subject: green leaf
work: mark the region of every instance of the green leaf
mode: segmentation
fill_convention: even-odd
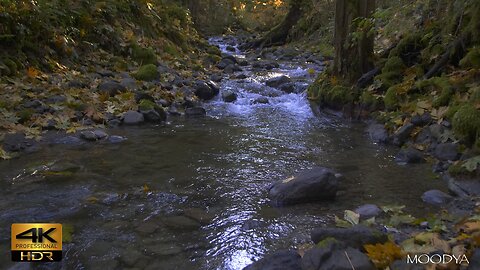
[[[65,244],[66,243],[72,242],[72,235],[74,231],[74,228],[72,224],[62,224],[62,240]]]
[[[389,213],[390,212],[395,214],[402,213],[404,208],[405,208],[405,205],[386,205],[381,207],[382,209],[385,213]]]
[[[344,218],[345,220],[353,225],[357,225],[359,223],[360,215],[350,210],[345,210],[344,214]]]
[[[344,228],[348,228],[352,226],[352,224],[342,219],[341,219],[335,215],[335,222],[337,227]]]
[[[467,171],[472,172],[476,171],[480,164],[480,156],[475,156],[475,157],[465,160],[463,164],[462,165]]]
[[[389,224],[394,227],[403,224],[412,224],[415,220],[416,219],[412,216],[408,214],[404,215],[403,215],[396,214],[392,215],[389,221]]]

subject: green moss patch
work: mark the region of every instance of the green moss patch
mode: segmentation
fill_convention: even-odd
[[[452,123],[454,132],[458,137],[462,139],[468,144],[473,144],[477,138],[480,131],[480,111],[471,104],[466,104],[461,106],[455,114]]]
[[[142,65],[153,64],[157,64],[157,57],[153,49],[151,48],[144,48],[136,44],[133,44],[131,48],[131,55],[133,60]]]
[[[141,67],[140,68],[137,72],[133,74],[133,77],[137,79],[138,80],[148,81],[152,81],[158,79],[160,75],[158,71],[157,66],[153,64],[149,64]]]

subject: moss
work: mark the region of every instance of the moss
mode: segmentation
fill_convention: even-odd
[[[452,88],[446,88],[444,89],[443,89],[440,95],[433,101],[432,106],[436,108],[443,106],[447,106],[449,104],[454,92]]]
[[[403,75],[404,70],[405,71],[406,67],[403,61],[400,57],[395,56],[388,58],[384,66],[380,75],[376,76],[375,80],[381,81],[383,86],[387,89],[402,81]]]
[[[398,108],[399,107],[400,99],[397,92],[398,89],[398,85],[396,85],[389,88],[386,93],[383,100],[385,105],[386,109],[390,110],[394,110]]]
[[[373,111],[378,109],[381,107],[381,103],[378,98],[375,97],[372,93],[368,91],[364,91],[361,96],[360,99],[360,101],[364,107],[370,111]]]
[[[208,46],[206,52],[211,55],[221,56],[221,50],[216,46]]]
[[[179,51],[174,47],[176,46],[170,45],[166,45],[163,47],[164,51],[165,52],[170,55],[176,57],[180,56],[180,55]]]
[[[131,48],[131,55],[133,59],[137,62],[142,65],[153,64],[157,64],[157,57],[153,49],[151,48],[145,48],[141,47],[137,44],[133,44]]]
[[[337,241],[336,239],[332,237],[328,237],[324,239],[319,242],[318,242],[316,246],[319,248],[325,248],[332,244],[338,243],[338,239]]]
[[[415,83],[415,87],[419,90],[419,92],[427,94],[435,91],[440,93],[440,95],[434,99],[432,106],[436,108],[443,106],[447,106],[450,103],[451,99],[454,94],[454,90],[448,78],[444,77],[432,77],[434,78],[419,81]]]
[[[459,138],[463,139],[466,143],[470,145],[474,143],[480,131],[480,111],[475,108],[472,104],[466,104],[461,106],[455,114],[452,123],[454,132]]]
[[[69,102],[65,105],[68,105],[66,106],[74,110],[78,111],[82,111],[86,109],[86,105],[83,103],[79,101],[72,101],[74,102]]]
[[[22,123],[23,123],[31,119],[32,115],[36,112],[33,109],[29,108],[25,109],[24,109],[18,112],[19,122]]]
[[[475,48],[471,48],[464,58],[460,61],[460,66],[464,68],[480,68],[480,47],[473,47]]]
[[[406,67],[403,61],[400,57],[396,56],[392,56],[394,57],[389,57],[384,66],[382,69],[382,73],[395,72],[403,72],[406,68]]]
[[[448,108],[447,113],[446,111],[445,117],[449,120],[453,120],[453,118],[454,116],[461,106],[462,105],[456,104],[452,105],[451,104]]]
[[[425,41],[421,32],[416,32],[418,33],[408,34],[402,38],[402,39],[392,51],[390,52],[389,57],[393,57],[398,56],[409,66],[415,63],[419,55],[421,50],[425,47]]]
[[[474,103],[479,103],[480,101],[480,86],[478,86],[471,89],[470,90],[470,101]]]
[[[139,105],[138,106],[139,110],[145,111],[157,109],[158,105],[151,101],[152,100],[143,99],[139,101]]]
[[[18,67],[16,63],[12,60],[8,58],[4,60],[4,64],[8,67],[9,71],[8,75],[12,76],[18,73]]]
[[[152,64],[148,64],[141,67],[140,68],[137,72],[133,74],[133,77],[137,79],[138,80],[148,81],[152,81],[159,78],[159,73],[156,65]]]
[[[476,173],[472,172],[470,172],[464,167],[462,162],[459,163],[451,165],[448,169],[449,174],[453,176],[472,176]]]
[[[316,101],[321,105],[335,109],[339,109],[343,108],[343,106],[356,100],[356,96],[351,87],[343,86],[337,82],[331,83],[335,80],[326,73],[322,73],[316,80],[313,84],[311,84],[307,90],[310,99]]]

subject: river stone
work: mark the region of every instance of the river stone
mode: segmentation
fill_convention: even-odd
[[[125,137],[120,136],[116,135],[111,135],[113,136],[109,136],[108,141],[109,142],[113,144],[115,144],[123,142],[127,140],[127,138]]]
[[[473,252],[472,256],[469,259],[469,265],[467,269],[470,270],[476,270],[480,269],[480,248],[476,248]]]
[[[198,81],[195,83],[194,90],[195,95],[201,99],[205,100],[209,100],[214,98],[218,93],[218,88],[216,89],[212,87],[205,82],[201,81]]]
[[[141,112],[147,122],[156,123],[160,123],[166,121],[167,116],[165,111],[162,109],[155,110],[151,109],[152,110],[142,111]]]
[[[412,147],[408,147],[408,148],[401,149],[395,158],[395,161],[399,163],[406,164],[417,163],[421,163],[425,162],[425,160],[422,152]]]
[[[123,123],[126,125],[137,125],[143,123],[145,119],[144,118],[143,114],[139,112],[130,110],[131,111],[127,111],[123,116]]]
[[[378,216],[379,215],[383,212],[382,211],[377,205],[371,204],[365,204],[356,208],[354,212],[358,214],[359,214],[361,219],[367,219]]]
[[[457,145],[453,143],[443,143],[437,145],[433,153],[436,158],[443,161],[454,161],[459,159],[460,154],[459,154]]]
[[[289,178],[275,182],[269,189],[269,196],[274,206],[282,206],[326,200],[331,200],[335,198],[338,187],[338,180],[334,172],[327,168],[319,167],[312,169],[303,171]]]
[[[237,100],[237,96],[236,93],[230,90],[226,90],[222,92],[222,98],[225,102],[229,102],[229,103],[233,102]]]
[[[162,222],[168,227],[172,229],[181,230],[195,230],[201,227],[200,223],[190,218],[183,216],[174,216],[170,217],[166,217],[162,219]]]
[[[101,130],[92,130],[88,131],[83,131],[80,133],[80,137],[85,140],[90,141],[95,141],[104,139],[108,137],[108,134],[105,132]]]
[[[366,244],[385,243],[388,239],[387,235],[375,229],[366,227],[362,225],[357,225],[350,228],[333,228],[323,227],[314,229],[311,233],[311,238],[314,243],[318,243],[323,240],[330,237],[340,241],[345,242],[349,246],[355,248],[362,248]]]
[[[418,134],[416,137],[415,142],[415,143],[420,144],[430,144],[432,141],[432,134],[430,129],[431,128],[427,126],[423,128],[422,129]]]
[[[225,73],[229,74],[233,74],[233,73],[242,71],[244,70],[237,65],[235,64],[231,64],[227,66],[224,70]]]
[[[270,87],[277,88],[278,88],[282,85],[287,83],[291,83],[293,81],[287,76],[283,75],[281,76],[272,78],[268,80],[267,80],[265,84]]]
[[[421,115],[416,115],[412,117],[411,122],[413,124],[416,126],[420,126],[421,127],[429,124],[432,122],[432,118],[430,114],[429,113],[425,113]]]
[[[305,255],[302,260],[302,270],[320,270],[324,269],[341,270],[349,270],[353,269],[358,270],[374,270],[376,269],[365,254],[358,250],[350,247],[345,248],[347,249],[342,249],[332,250],[329,248],[315,248],[308,251]]]
[[[120,84],[121,85],[127,89],[132,90],[137,90],[139,88],[135,79],[127,77],[128,78],[125,78],[121,79]]]
[[[450,202],[453,198],[453,197],[439,190],[429,190],[422,195],[422,200],[427,203],[433,205],[439,206],[444,205]]]
[[[302,270],[301,261],[301,257],[296,251],[288,250],[283,250],[266,256],[259,260],[244,268],[244,270]]]
[[[410,137],[411,132],[412,132],[415,127],[415,125],[411,123],[406,123],[406,124],[396,131],[393,136],[393,143],[396,145],[400,146],[404,144]]]
[[[107,81],[99,84],[97,88],[97,91],[101,93],[105,93],[109,95],[110,96],[114,96],[119,93],[121,92],[125,92],[127,90],[126,87],[119,83],[114,81]]]
[[[200,107],[190,107],[192,108],[187,108],[185,111],[185,115],[188,117],[192,117],[205,116],[206,114],[206,110],[204,108]]]
[[[296,88],[295,83],[291,82],[292,83],[286,83],[279,86],[279,89],[284,92],[289,94],[292,93],[296,92]]]
[[[253,102],[255,104],[267,104],[269,103],[269,99],[266,97],[263,96],[261,97],[256,98]]]
[[[380,124],[370,124],[367,130],[369,136],[372,141],[376,143],[386,143],[388,140],[388,133],[384,125]]]
[[[151,220],[147,220],[149,221],[145,221],[136,228],[136,231],[143,234],[151,234],[155,232],[159,227],[158,222]]]

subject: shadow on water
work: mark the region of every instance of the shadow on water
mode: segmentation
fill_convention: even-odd
[[[292,247],[309,241],[309,233],[312,228],[332,223],[334,215],[366,203],[387,204],[404,204],[413,214],[424,214],[430,210],[425,209],[420,198],[423,192],[441,184],[439,180],[434,180],[428,165],[403,167],[392,162],[393,149],[373,144],[365,137],[362,124],[350,124],[334,118],[316,118],[312,113],[304,93],[285,94],[264,86],[264,81],[270,77],[286,74],[292,77],[301,86],[313,78],[307,73],[308,66],[283,65],[271,72],[255,72],[247,67],[248,78],[243,80],[227,80],[222,85],[222,91],[233,90],[239,95],[236,103],[225,103],[219,99],[206,104],[209,117],[202,119],[171,118],[171,123],[164,127],[151,126],[111,130],[110,133],[126,136],[129,140],[121,144],[90,144],[78,147],[55,145],[38,152],[0,163],[1,191],[0,210],[0,265],[8,267],[12,265],[9,259],[10,224],[14,222],[59,222],[73,225],[73,242],[64,244],[65,258],[61,264],[44,266],[48,269],[123,269],[129,267],[143,269],[241,269],[264,254],[278,249]],[[273,182],[301,170],[315,166],[332,167],[345,176],[340,195],[335,202],[302,205],[284,208],[271,208],[266,198],[266,189]],[[69,171],[66,175],[42,174],[42,168],[53,164]],[[269,99],[269,104],[252,104],[260,95]]]

